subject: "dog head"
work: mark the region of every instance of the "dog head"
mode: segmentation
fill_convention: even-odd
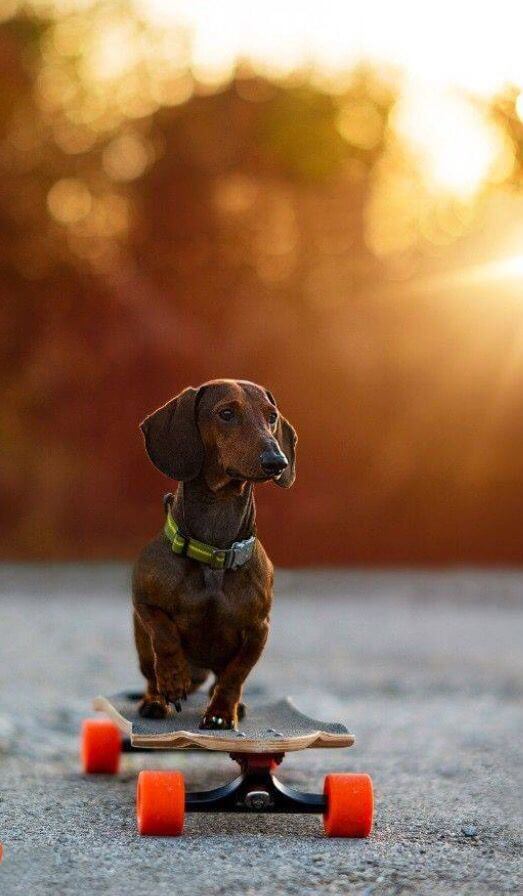
[[[241,380],[218,379],[208,382],[197,388],[189,387],[146,418],[141,425],[147,452],[154,465],[162,472],[171,478],[183,481],[194,479],[202,473],[211,488],[217,488],[228,483],[262,482],[272,480],[282,487],[289,488],[295,480],[295,451],[297,440],[296,432],[279,411],[272,395],[268,390],[256,384]]]

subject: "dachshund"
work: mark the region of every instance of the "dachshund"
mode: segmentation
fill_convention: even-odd
[[[189,387],[146,418],[141,425],[148,456],[157,469],[178,482],[176,493],[165,496],[167,517],[164,530],[141,552],[133,572],[134,631],[140,669],[148,685],[138,711],[145,717],[162,718],[175,709],[213,673],[215,678],[200,725],[204,729],[234,729],[244,709],[241,699],[244,682],[261,655],[268,636],[273,584],[273,566],[256,534],[253,486],[269,480],[286,489],[293,485],[296,473],[296,432],[280,412],[269,390],[244,380],[215,379],[197,388]]]

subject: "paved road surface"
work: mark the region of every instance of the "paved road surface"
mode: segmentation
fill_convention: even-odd
[[[186,836],[179,839],[140,838],[135,832],[134,799],[136,769],[151,764],[151,755],[128,757],[119,779],[82,778],[77,761],[77,729],[93,694],[139,684],[131,640],[126,568],[118,567],[72,567],[41,570],[0,567],[0,839],[4,844],[4,861],[0,868],[1,895],[144,894],[187,896],[307,894],[485,894],[522,893],[521,743],[523,722],[520,702],[523,671],[522,574],[506,572],[280,574],[269,647],[251,680],[251,701],[290,693],[304,711],[323,718],[343,720],[357,735],[357,745],[351,750],[302,752],[286,759],[282,778],[307,788],[320,788],[326,771],[367,770],[374,776],[377,799],[375,834],[367,841],[325,840],[316,816],[188,816]],[[228,757],[184,753],[153,759],[157,766],[176,762],[194,788],[202,789],[224,781],[234,769]]]

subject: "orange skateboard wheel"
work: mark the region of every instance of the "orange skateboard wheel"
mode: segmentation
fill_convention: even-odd
[[[327,802],[327,806],[323,816],[324,828],[327,836],[332,837],[361,838],[368,837],[372,830],[374,806],[374,801],[372,781],[368,774],[331,774],[326,776],[324,786],[324,793]]]
[[[99,773],[114,774],[118,772],[122,747],[120,730],[110,719],[87,719],[82,723],[81,740],[81,759],[84,772],[88,774]]]
[[[185,807],[185,788],[183,775],[176,771],[161,771],[145,770],[140,772],[137,783],[137,824],[139,833],[143,835],[170,836],[179,836],[182,832],[184,823]]]

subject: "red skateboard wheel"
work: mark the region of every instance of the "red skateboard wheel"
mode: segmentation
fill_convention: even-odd
[[[323,817],[325,833],[330,837],[362,838],[368,837],[372,830],[374,806],[373,788],[370,776],[366,774],[331,774],[326,776],[324,786],[324,792],[327,804]]]
[[[82,723],[81,740],[81,760],[84,772],[88,774],[99,773],[114,774],[118,772],[122,747],[120,730],[110,719],[87,719]]]
[[[170,836],[179,836],[182,832],[184,823],[185,807],[185,788],[183,776],[179,771],[163,771],[143,770],[138,777],[136,803],[138,832],[143,835]]]

